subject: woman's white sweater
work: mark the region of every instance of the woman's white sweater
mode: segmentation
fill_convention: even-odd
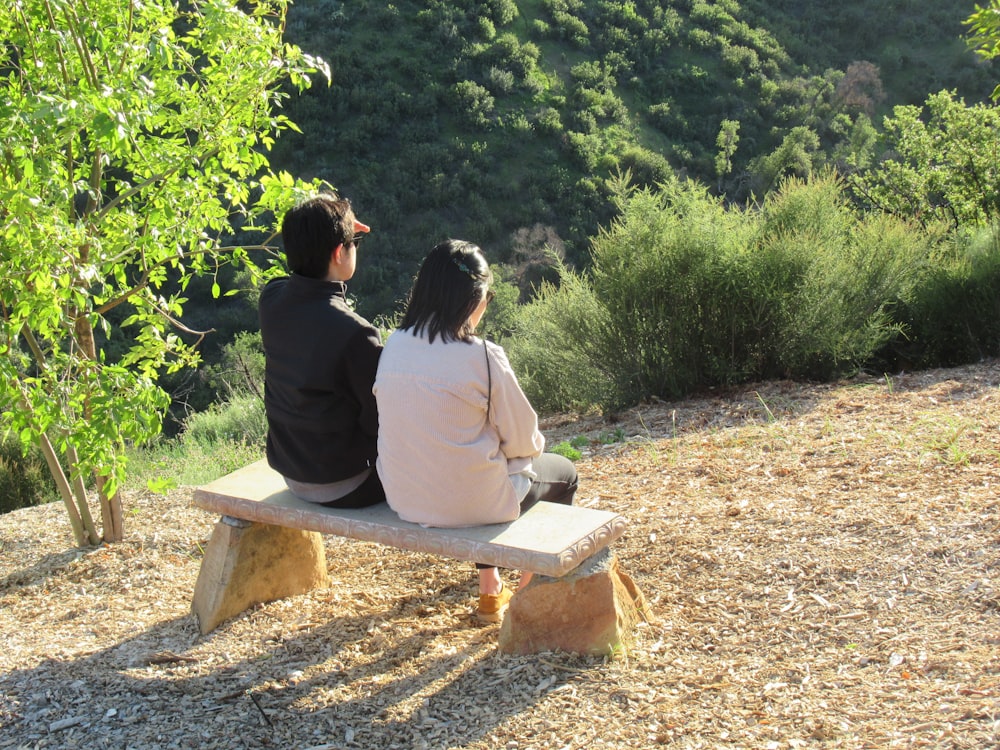
[[[389,504],[403,520],[438,527],[458,527],[507,522],[519,516],[519,499],[508,476],[531,470],[531,459],[543,453],[544,438],[539,431],[537,416],[520,387],[502,347],[479,339],[443,343],[439,337],[431,345],[425,336],[414,336],[411,331],[396,330],[389,336],[381,355],[374,385],[379,417],[377,469]]]

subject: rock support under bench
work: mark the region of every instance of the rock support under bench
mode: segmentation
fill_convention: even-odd
[[[409,550],[540,574],[540,581],[561,578],[610,545],[625,532],[626,520],[618,514],[595,509],[539,502],[511,523],[457,529],[427,528],[403,521],[385,503],[364,509],[333,509],[299,500],[287,490],[282,478],[262,460],[194,490],[194,505],[223,516],[214,528],[196,584],[193,605],[202,633],[208,633],[227,619],[255,604],[299,594],[328,583],[321,533],[330,534]],[[640,595],[635,599],[643,618],[649,615]],[[627,590],[635,589],[629,580]]]

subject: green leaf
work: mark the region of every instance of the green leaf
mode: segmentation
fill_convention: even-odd
[[[152,492],[157,494],[166,495],[168,491],[174,489],[178,486],[177,483],[174,479],[170,478],[157,477],[157,478],[147,480],[147,489]]]

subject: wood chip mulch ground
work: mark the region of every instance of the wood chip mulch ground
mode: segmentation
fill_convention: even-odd
[[[541,750],[608,748],[1000,748],[1000,362],[820,385],[768,382],[681,402],[645,405],[610,419],[561,416],[543,421],[550,443],[585,436],[579,502],[626,514],[630,529],[614,550],[651,604],[656,620],[638,628],[633,648],[606,658],[550,653],[514,658],[496,652],[497,626],[475,625],[473,572],[467,564],[327,537],[331,587],[260,606],[202,637],[188,608],[202,552],[215,519],[189,505],[190,490],[128,496],[125,543],[78,551],[59,504],[0,515],[0,748],[216,748],[375,749],[447,748]]]

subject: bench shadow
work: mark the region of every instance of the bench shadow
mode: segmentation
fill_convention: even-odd
[[[202,637],[192,615],[167,620],[100,650],[67,659],[50,658],[35,666],[10,671],[0,677],[0,734],[24,744],[60,735],[65,746],[104,747],[109,735],[126,738],[128,747],[202,747],[209,738],[233,737],[232,747],[461,747],[482,739],[508,718],[527,710],[575,675],[604,663],[602,658],[549,653],[544,659],[506,656],[496,652],[497,627],[446,626],[430,624],[408,633],[394,632],[392,622],[412,619],[426,599],[411,598],[386,611],[334,618],[287,638],[277,630],[249,656],[223,664],[211,664],[216,648],[202,656],[200,647],[227,636],[228,623],[213,633]],[[443,637],[459,628],[470,630],[451,647]],[[382,625],[373,636],[371,623],[377,619]]]

